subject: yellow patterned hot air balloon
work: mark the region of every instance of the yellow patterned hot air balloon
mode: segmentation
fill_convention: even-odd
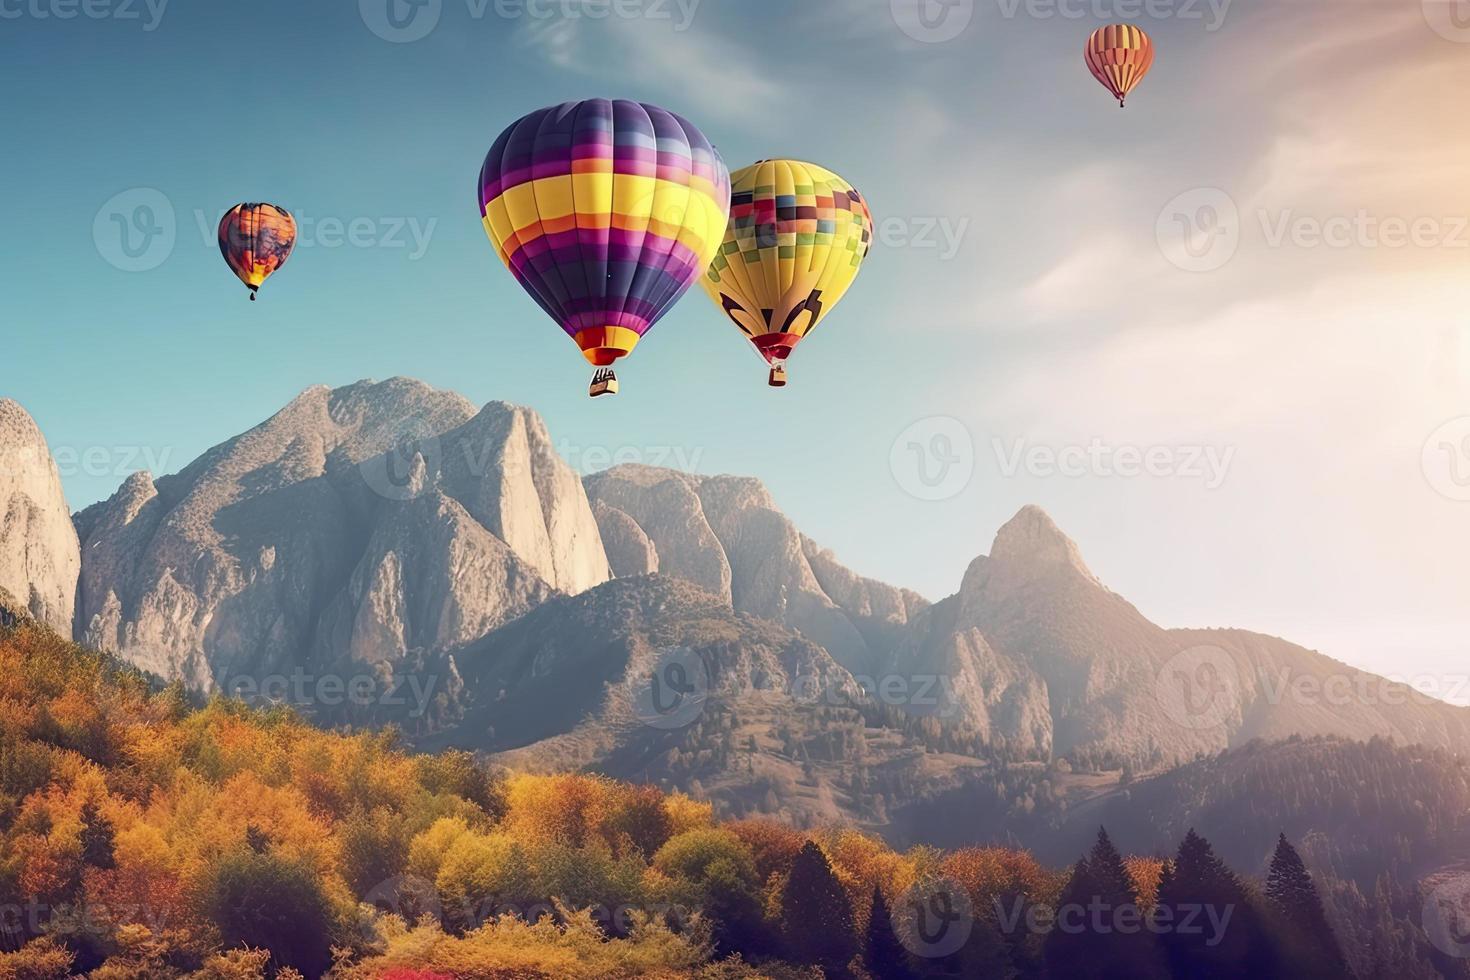
[[[1114,24],[1099,29],[1092,34],[1084,49],[1087,66],[1096,79],[1117,98],[1121,108],[1125,105],[1128,94],[1141,82],[1152,66],[1154,58],[1154,46],[1152,40],[1141,28],[1126,24]]]
[[[771,365],[769,383],[776,388],[786,385],[785,363],[794,349],[841,300],[853,283],[873,241],[873,221],[866,201],[847,181],[820,166],[795,160],[763,160],[732,175],[731,218],[722,247],[701,282],[707,292]]]

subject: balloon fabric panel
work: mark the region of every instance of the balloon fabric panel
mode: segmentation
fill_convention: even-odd
[[[839,176],[814,164],[790,160],[759,161],[733,175],[731,219],[723,244],[702,283],[708,294],[772,364],[785,360],[798,341],[808,335],[840,301],[853,283],[872,243],[873,221],[863,197]]]
[[[681,117],[656,107],[628,101],[591,100],[537,110],[508,128],[489,151],[479,182],[479,205],[486,230],[502,261],[539,305],[581,348],[593,365],[607,365],[627,354],[702,273],[721,241],[728,215],[729,175],[717,152],[700,131]]]
[[[1086,61],[1090,71],[1119,101],[1120,105],[1124,104],[1129,93],[1141,82],[1152,66],[1154,55],[1154,43],[1142,29],[1129,24],[1114,24],[1099,29],[1090,36],[1084,50]]]
[[[221,253],[232,270],[252,291],[252,297],[265,280],[285,263],[293,252],[297,237],[297,226],[291,214],[279,206],[263,203],[245,203],[232,208],[222,217],[218,230],[218,241]]]

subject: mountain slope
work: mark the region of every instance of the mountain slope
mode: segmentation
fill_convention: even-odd
[[[132,476],[113,497],[76,517],[85,543],[78,637],[166,677],[181,677],[205,689],[236,678],[301,667],[322,667],[352,656],[369,664],[398,661],[420,647],[434,653],[463,644],[532,608],[556,590],[577,591],[606,580],[609,574],[594,520],[577,476],[555,456],[540,418],[523,409],[495,402],[478,412],[461,397],[404,378],[337,389],[312,388],[257,428],[211,450],[174,477]]]
[[[842,819],[879,826],[887,821],[882,798],[911,782],[953,786],[985,768],[981,761],[926,753],[924,743],[886,720],[850,675],[827,651],[788,628],[733,610],[717,597],[671,577],[620,579],[577,596],[555,598],[455,657],[464,684],[459,721],[417,739],[419,748],[489,750],[506,765],[538,771],[587,770],[632,780],[696,789],[732,814],[774,813],[805,826]],[[688,700],[676,707],[678,683],[689,689]]]
[[[26,411],[13,400],[0,398],[0,589],[8,590],[24,602],[31,615],[59,630],[71,632],[80,559],[79,545],[61,486],[59,470],[38,427]]]

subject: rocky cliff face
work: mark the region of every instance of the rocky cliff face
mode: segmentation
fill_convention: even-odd
[[[61,485],[58,468],[41,433],[29,414],[13,400],[0,398],[0,590],[8,590],[32,617],[65,634],[71,634],[80,562],[79,543]]]
[[[860,577],[838,564],[832,555],[801,535],[758,480],[731,476],[706,477],[642,466],[622,466],[585,478],[586,488],[605,528],[613,529],[618,541],[618,561],[684,580],[730,602],[735,610],[788,626],[829,651],[847,670],[866,673],[874,667],[878,648],[926,602],[915,594]]]
[[[866,691],[863,720],[942,752],[1003,762],[1068,757],[1079,767],[1162,767],[1259,738],[1322,734],[1470,748],[1470,712],[1421,697],[1281,640],[1238,631],[1173,631],[1159,628],[1092,574],[1074,543],[1037,507],[1020,510],[969,568],[956,594],[932,605],[912,593],[856,575],[796,529],[758,480],[624,465],[580,480],[557,456],[535,412],[497,402],[478,410],[457,395],[400,379],[306,392],[264,424],[210,451],[174,477],[132,476],[113,497],[75,519],[84,544],[76,620],[81,640],[116,651],[144,668],[207,688],[265,674],[359,668],[391,685],[417,670],[441,680],[433,716],[405,720],[421,738],[454,727],[466,744],[499,749],[591,734],[604,689],[589,689],[573,711],[550,710],[555,690],[611,678],[590,662],[606,655],[624,676],[636,676],[648,651],[681,624],[726,622],[727,646],[704,647],[738,665],[737,674],[800,680],[801,671],[728,643],[804,651],[806,667],[840,674]],[[54,525],[60,505],[52,466],[10,481],[7,533],[45,546],[7,547],[0,584],[65,621],[68,543]],[[4,429],[13,445],[43,445],[37,433],[12,421]],[[499,734],[483,741],[460,722],[468,711]],[[682,743],[679,752],[714,751],[708,731]],[[760,709],[776,725],[794,702],[788,696]],[[608,631],[640,641],[607,646]],[[570,743],[554,742],[544,758],[554,760]]]
[[[337,389],[311,388],[262,425],[211,450],[175,477],[132,476],[112,498],[77,516],[86,545],[78,622],[79,640],[118,652],[143,668],[209,688],[235,678],[352,661],[376,665],[454,649],[538,605],[555,592],[578,592],[610,577],[595,520],[576,475],[555,456],[540,419],[527,410],[495,402],[478,412],[465,399],[404,378]]]

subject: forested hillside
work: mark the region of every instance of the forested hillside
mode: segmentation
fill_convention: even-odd
[[[487,770],[466,753],[410,756],[396,749],[392,733],[345,735],[318,730],[285,711],[260,712],[220,699],[198,708],[181,691],[71,644],[20,615],[6,614],[0,637],[0,883],[5,915],[0,978],[331,978],[353,980],[543,977],[872,977],[1078,974],[1084,964],[1144,962],[1156,976],[1189,975],[1198,956],[1228,955],[1285,975],[1310,949],[1337,949],[1331,935],[1311,925],[1317,891],[1303,872],[1291,877],[1294,894],[1232,874],[1192,832],[1173,859],[1123,858],[1102,834],[1072,869],[1049,869],[1021,850],[997,848],[891,850],[878,839],[838,827],[801,831],[765,820],[717,822],[708,802],[588,775],[529,775]],[[1140,929],[1139,922],[1177,921],[1191,909],[1215,909],[1215,922],[1196,936],[1178,928]],[[1068,915],[1095,906],[1107,909],[1107,923]],[[1306,917],[1293,926],[1281,910],[1299,906]],[[1133,922],[1128,943],[1108,923]]]

